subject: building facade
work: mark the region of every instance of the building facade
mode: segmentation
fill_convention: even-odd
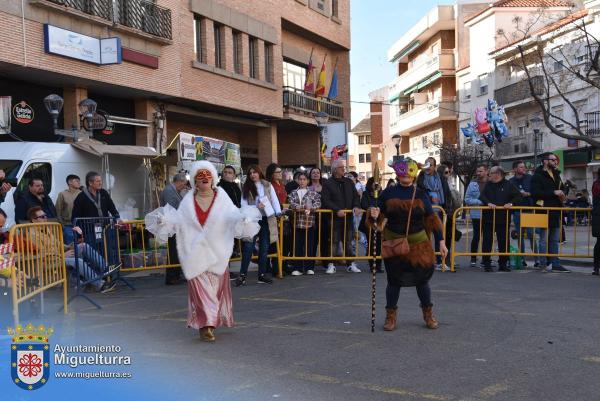
[[[390,107],[389,130],[390,138],[396,135],[402,136],[400,152],[422,163],[427,157],[432,156],[439,160],[439,144],[455,144],[457,140],[457,116],[455,110],[455,101],[456,89],[455,82],[456,6],[436,6],[393,45],[388,51],[388,60],[393,63],[398,75],[389,86],[389,99]]]
[[[13,103],[26,102],[35,112],[35,119],[27,125],[13,119],[12,132],[25,141],[56,141],[51,120],[43,105],[43,98],[53,92],[64,98],[64,106],[59,119],[59,128],[69,129],[80,124],[79,102],[86,98],[93,99],[115,125],[111,135],[94,132],[95,138],[107,143],[152,146],[168,152],[170,164],[176,162],[175,139],[179,132],[211,137],[241,144],[242,165],[257,163],[264,167],[274,160],[285,166],[316,165],[319,161],[319,130],[312,115],[318,111],[327,111],[330,121],[350,121],[349,84],[350,14],[349,3],[332,0],[284,0],[264,2],[251,2],[240,0],[159,0],[155,1],[95,0],[37,0],[25,2],[0,2],[0,96],[12,96]],[[91,42],[109,38],[119,38],[122,48],[118,64],[104,64],[82,60],[87,54],[65,56],[46,51],[48,40],[46,25],[63,33],[67,41],[83,37]],[[327,72],[327,91],[335,65],[338,73],[338,95],[336,99],[319,98],[304,92],[304,81],[311,54],[317,75],[323,63]]]
[[[371,119],[369,114],[359,122],[348,134],[348,170],[357,172],[361,176],[368,178],[372,176],[372,172],[373,166],[372,162],[371,135]]]

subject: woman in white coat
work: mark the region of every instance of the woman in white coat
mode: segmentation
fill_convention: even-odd
[[[187,193],[177,210],[167,206],[152,213],[146,217],[147,228],[163,241],[166,235],[177,235],[177,249],[183,272],[188,282],[189,298],[188,327],[199,330],[202,341],[215,341],[215,328],[220,326],[233,327],[232,300],[228,267],[235,237],[251,238],[259,231],[258,221],[262,217],[255,208],[238,209],[223,189],[216,186],[217,171],[210,161],[194,162],[191,169],[191,177],[194,183],[194,190]]]

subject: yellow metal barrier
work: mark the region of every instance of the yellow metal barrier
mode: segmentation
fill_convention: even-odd
[[[489,207],[479,206],[462,207],[455,210],[452,221],[451,262],[451,268],[454,272],[455,258],[461,256],[479,257],[484,256],[560,257],[583,258],[593,258],[591,220],[591,208],[525,207],[513,207],[509,208],[497,207],[493,209]],[[565,238],[560,239],[558,253],[549,253],[549,219],[558,218],[559,222],[558,230],[562,232],[564,225],[564,220],[568,215],[574,223],[573,230],[572,247],[563,245]],[[480,251],[483,243],[484,225],[482,220],[486,211],[491,215],[491,228],[488,215],[487,229],[491,229],[491,233],[484,233],[492,236],[491,252]],[[520,213],[520,224],[519,231],[515,229],[518,252],[510,252],[511,238],[511,220],[514,220],[514,213]],[[505,236],[504,241],[506,245],[504,251],[496,249],[497,242],[495,237],[497,214],[499,222],[504,225]],[[530,252],[522,252],[520,245],[526,237],[528,232],[533,236],[534,251]],[[463,233],[464,243],[464,250],[457,249],[457,242],[454,234],[458,228],[460,221],[465,228]],[[469,249],[474,226],[477,226],[479,242],[475,253]],[[537,245],[540,239],[536,229],[545,230],[545,249],[540,250]],[[584,238],[578,237],[578,227],[585,232]],[[481,214],[479,219],[472,217],[473,212]],[[578,224],[579,220],[586,221],[589,224]],[[581,247],[586,252],[580,252]],[[479,220],[475,224],[472,220]]]
[[[357,255],[358,247],[356,244],[352,255],[347,253],[351,246],[350,241],[354,240],[355,244],[359,243],[360,233],[353,228],[352,218],[353,210],[341,210],[345,217],[334,216],[333,210],[319,209],[314,212],[315,220],[312,230],[313,241],[309,244],[310,233],[309,228],[295,229],[300,215],[305,211],[295,211],[290,217],[290,223],[292,227],[292,249],[289,255],[283,255],[280,259],[280,266],[283,261],[340,261],[373,260],[373,234],[371,229],[364,233],[367,237],[367,245],[364,254]],[[304,236],[304,249],[296,250],[297,238],[297,232]],[[442,215],[442,220],[445,226],[447,218],[445,210],[438,206],[434,206],[434,210]],[[343,228],[341,234],[336,234],[338,242],[334,244],[334,225],[331,221],[336,221],[338,225],[337,229]],[[321,246],[322,241],[326,241],[326,245],[328,249],[327,255],[317,255],[317,250],[324,250]],[[280,249],[283,249],[283,228],[280,224]],[[381,259],[381,253],[379,248],[376,252],[375,259]],[[323,225],[327,227],[326,234],[327,238],[323,238]],[[312,245],[311,256],[309,256],[309,245]],[[436,252],[436,256],[440,256],[440,252]],[[445,267],[445,259],[441,262]],[[443,235],[445,239],[445,229]]]
[[[119,255],[119,259],[122,263],[121,272],[125,273],[159,269],[180,267],[180,263],[173,263],[176,261],[171,261],[169,250],[169,244],[160,245],[155,241],[153,236],[148,234],[145,229],[145,222],[142,220],[133,220],[131,221],[124,221],[118,224],[119,232],[118,239]],[[240,240],[235,240],[235,245],[240,256],[230,258],[230,262],[241,261],[242,245]],[[268,258],[277,258],[280,253],[278,248],[276,253],[269,254]],[[281,263],[279,263],[279,277],[282,277],[282,272]],[[257,257],[253,256],[252,260],[256,261]],[[276,247],[279,248],[279,242]]]
[[[15,261],[11,274],[13,313],[15,324],[19,324],[19,304],[53,287],[62,285],[64,313],[68,313],[67,298],[68,284],[67,280],[62,230],[62,226],[58,223],[45,223],[41,224],[20,224],[12,227],[9,234],[9,240],[13,245],[13,250],[11,256]]]

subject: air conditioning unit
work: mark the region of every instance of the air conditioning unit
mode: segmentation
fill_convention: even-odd
[[[428,101],[427,93],[412,93],[410,96],[411,101],[415,104],[413,105],[419,105],[426,104]]]

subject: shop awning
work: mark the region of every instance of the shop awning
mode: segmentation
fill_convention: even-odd
[[[78,149],[100,157],[107,155],[120,155],[145,158],[146,157],[156,157],[158,155],[155,149],[150,147],[125,145],[108,145],[92,139],[87,139],[72,144],[72,146]]]
[[[409,95],[413,92],[426,86],[440,78],[441,78],[442,74],[442,71],[438,71],[422,81],[406,90],[403,93],[404,97]]]

